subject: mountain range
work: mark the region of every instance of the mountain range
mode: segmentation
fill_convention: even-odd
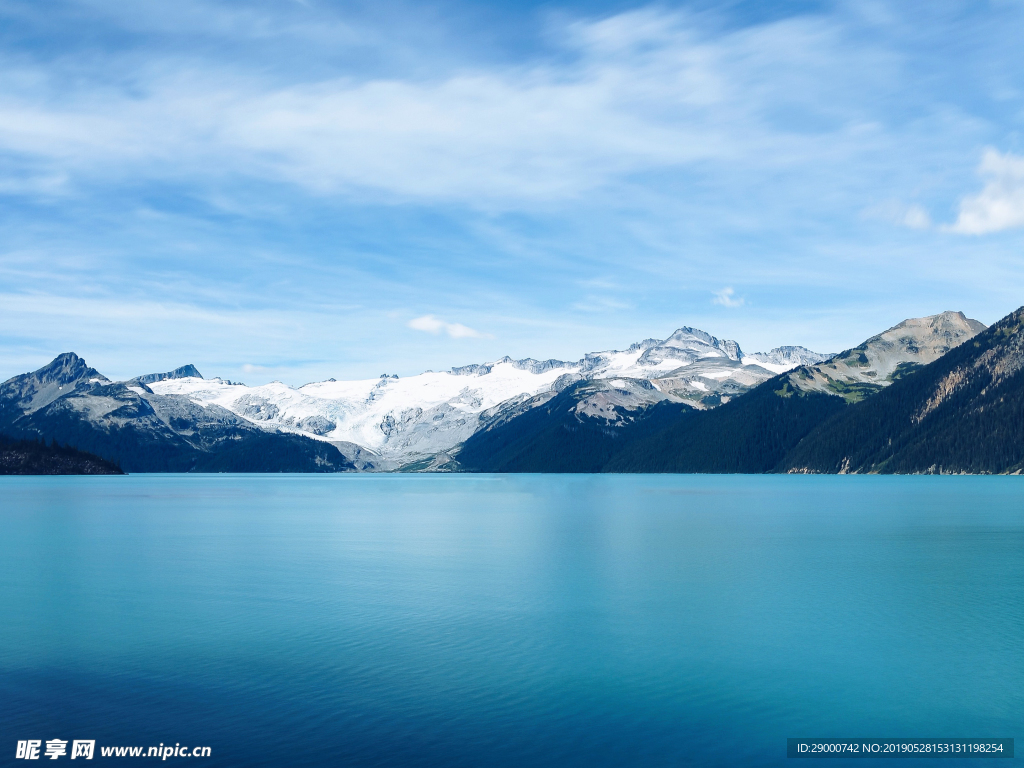
[[[425,468],[445,463],[445,457],[484,426],[532,406],[574,385],[587,382],[583,409],[598,415],[613,408],[636,410],[666,400],[702,409],[724,403],[779,373],[800,364],[821,362],[829,357],[800,347],[784,347],[747,356],[736,341],[719,339],[698,329],[683,327],[664,340],[646,339],[625,349],[591,353],[576,361],[501,358],[496,361],[400,378],[391,374],[363,381],[325,381],[294,388],[278,382],[256,387],[217,379],[175,375],[183,368],[156,380],[131,384],[140,397],[149,397],[143,386],[155,395],[208,407],[215,406],[263,428],[330,442],[359,467],[367,469]]]
[[[605,445],[606,458],[597,464],[593,457],[583,463],[587,471],[646,472],[759,473],[777,471],[787,454],[829,418],[931,364],[984,329],[983,325],[955,311],[929,317],[908,320],[820,363],[797,366],[714,408],[673,410],[665,408],[647,413],[616,409],[595,420],[596,414],[554,402],[550,419],[520,418],[490,423],[464,443],[457,457],[464,470],[544,472],[552,464],[573,472],[566,457],[589,452],[589,445]]]
[[[840,354],[828,355],[793,346],[747,355],[738,344],[686,326],[662,340],[647,339],[622,350],[591,353],[576,361],[511,359],[400,378],[389,374],[373,380],[316,382],[295,388],[278,382],[256,387],[219,379],[204,379],[194,365],[114,383],[69,352],[37,371],[12,378],[0,386],[0,432],[19,438],[59,440],[116,462],[127,471],[309,471],[674,472],[1002,472],[1019,470],[1021,369],[1024,365],[1020,310],[989,328],[954,311],[905,321]]]
[[[155,393],[139,379],[128,382],[112,382],[73,353],[65,353],[35,372],[15,377],[0,385],[0,431],[11,437],[55,440],[110,460],[128,472],[243,471],[341,471],[355,467],[333,446],[295,435],[266,430],[227,410],[195,403],[185,397],[165,397]]]

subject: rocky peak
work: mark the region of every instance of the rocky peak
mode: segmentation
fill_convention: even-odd
[[[98,378],[107,382],[106,377],[89,367],[83,359],[73,352],[60,354],[49,364],[28,375],[43,385],[50,384],[56,384],[60,386],[67,385],[86,378]]]
[[[966,317],[962,312],[947,311],[931,316],[907,319],[886,331],[871,338],[856,349],[881,354],[904,351],[921,358],[919,362],[926,363],[938,358],[950,350],[984,330],[986,326],[978,321]]]
[[[23,410],[32,411],[42,407],[62,396],[69,393],[81,384],[87,385],[95,381],[102,384],[109,384],[109,380],[97,371],[87,365],[85,361],[74,353],[63,353],[48,364],[33,372],[14,377],[0,386],[0,396],[18,403]]]
[[[732,360],[739,361],[743,355],[740,346],[736,341],[719,339],[702,330],[690,327],[682,327],[676,331],[658,346],[680,349],[686,349],[706,353],[711,349],[719,351]]]
[[[701,358],[714,357],[723,357],[736,362],[741,360],[743,353],[738,343],[731,340],[721,340],[699,329],[688,327],[684,327],[677,330],[664,341],[646,350],[639,358],[638,363],[655,365],[666,360],[676,360],[685,365]]]
[[[169,379],[192,378],[203,378],[201,374],[193,364],[188,364],[165,373],[153,373],[137,377],[131,382],[146,385]]]
[[[982,323],[966,317],[962,312],[947,311],[936,315],[908,319],[887,330],[868,339],[857,347],[841,352],[824,363],[803,367],[790,376],[791,385],[799,389],[821,391],[842,396],[851,401],[858,400],[879,390],[918,367],[931,363],[975,336],[986,328]]]
[[[833,356],[829,354],[820,354],[801,346],[782,346],[773,349],[766,353],[758,352],[750,354],[749,358],[760,362],[778,365],[788,365],[792,366],[809,365],[823,362]]]

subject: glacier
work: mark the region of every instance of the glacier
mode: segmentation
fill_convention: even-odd
[[[800,366],[823,362],[830,357],[798,346],[779,347],[766,353],[745,354],[736,341],[717,338],[697,328],[682,327],[663,340],[647,339],[625,349],[591,353],[576,361],[501,358],[497,361],[402,377],[383,375],[376,379],[349,381],[328,380],[294,387],[278,382],[254,387],[221,379],[204,379],[189,365],[170,373],[140,377],[154,394],[165,396],[181,396],[202,407],[218,406],[262,428],[300,434],[335,444],[344,455],[369,468],[391,469],[450,451],[490,421],[513,409],[544,401],[543,393],[553,394],[580,381],[592,382],[591,393],[579,406],[580,411],[615,418],[611,404],[634,409],[666,399],[700,408],[715,407],[773,376]]]

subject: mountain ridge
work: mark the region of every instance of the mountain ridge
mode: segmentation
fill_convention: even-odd
[[[202,406],[182,397],[158,395],[146,385],[110,381],[74,353],[62,353],[53,362],[31,373],[22,374],[0,384],[0,431],[17,438],[57,440],[118,464],[127,471],[346,471],[354,468],[336,448],[297,436],[268,432],[222,408]],[[259,450],[273,459],[261,464]]]
[[[592,461],[583,471],[637,472],[758,473],[774,471],[805,439],[851,404],[874,395],[904,377],[893,373],[910,367],[907,376],[972,338],[984,326],[957,313],[942,314],[908,320],[871,337],[859,345],[815,366],[800,366],[768,380],[715,409],[699,412],[642,435],[634,435],[633,418],[624,410],[629,403],[617,402],[611,412],[620,419],[620,448],[596,469]],[[517,423],[515,417],[495,420],[469,439],[453,457],[474,471],[501,471],[499,467],[514,465],[518,471],[548,472],[543,462],[529,458],[554,455],[552,447],[541,444],[546,441],[564,446],[573,442],[566,436],[589,428],[585,417],[601,416],[581,405],[571,415],[561,412],[552,417],[558,426],[534,423],[537,417]],[[502,452],[489,461],[486,446],[502,446]],[[517,446],[515,457],[508,456],[511,445]],[[855,389],[850,382],[868,386]],[[890,374],[880,378],[878,371]]]
[[[0,385],[0,428],[18,437],[57,439],[121,463],[129,471],[534,471],[775,472],[799,446],[819,440],[823,423],[838,423],[846,410],[916,376],[984,331],[985,326],[955,311],[931,316],[906,320],[837,355],[828,356],[797,346],[776,347],[767,353],[745,353],[739,343],[684,325],[663,340],[646,339],[621,350],[588,353],[577,361],[503,358],[404,378],[387,374],[373,380],[315,382],[296,388],[278,382],[252,387],[218,378],[205,379],[192,364],[115,383],[73,353],[63,353],[33,373],[13,377]],[[919,406],[921,421],[944,407],[942,397],[932,394],[933,405]],[[792,471],[841,471],[808,463]],[[1010,357],[1000,358],[999,371],[1008,370]],[[949,379],[944,386],[955,391],[959,380]]]
[[[957,311],[946,311],[938,314],[921,318],[911,318],[869,338],[856,347],[840,352],[826,361],[808,366],[803,364],[789,375],[790,382],[795,388],[839,395],[851,402],[856,402],[882,389],[916,368],[932,362],[985,329],[985,325]]]
[[[811,435],[787,459],[782,469],[791,472],[864,473],[1020,473],[1024,468],[1024,306],[926,366],[873,397],[855,404]]]
[[[376,455],[377,468],[395,468],[451,451],[488,423],[492,410],[546,400],[577,381],[606,382],[593,387],[591,409],[599,414],[608,399],[644,407],[662,400],[703,408],[714,407],[797,363],[821,362],[828,357],[801,347],[779,347],[755,359],[744,354],[739,344],[684,325],[664,340],[646,339],[624,349],[588,353],[576,361],[499,358],[492,362],[454,367],[444,372],[429,372],[402,378],[388,374],[372,380],[315,382],[295,388],[276,382],[255,387],[194,378],[166,378],[149,384],[156,394],[179,394],[204,405],[217,405],[255,423],[333,443],[338,446],[355,445]]]

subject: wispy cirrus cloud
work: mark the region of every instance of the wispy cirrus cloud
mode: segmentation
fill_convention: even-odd
[[[433,315],[425,315],[408,321],[407,326],[412,329],[437,335],[443,333],[454,339],[469,338],[488,338],[488,336],[460,323],[450,323],[442,320]]]
[[[926,208],[919,204],[909,204],[896,200],[888,200],[878,204],[869,206],[862,211],[863,216],[868,219],[884,221],[897,226],[904,227],[914,230],[929,230],[933,225],[932,219]]]
[[[987,149],[983,156],[977,173],[988,180],[981,192],[961,200],[958,218],[947,230],[958,234],[981,235],[1024,226],[1024,157],[1008,153],[1002,154],[993,149]]]
[[[588,295],[583,300],[572,303],[572,308],[582,312],[593,313],[603,313],[629,310],[634,308],[632,304],[613,298],[605,296],[600,296]]]
[[[207,184],[234,177],[257,178],[294,185],[319,196],[369,191],[406,198],[516,207],[530,201],[566,200],[630,174],[712,161],[730,164],[788,166],[835,154],[837,144],[865,141],[849,134],[848,123],[860,119],[858,104],[837,102],[823,82],[799,74],[806,69],[833,69],[838,52],[858,60],[861,77],[871,77],[885,61],[850,44],[836,25],[801,17],[720,34],[689,13],[647,8],[599,19],[571,22],[558,31],[560,63],[470,68],[423,78],[362,77],[262,77],[222,61],[192,62],[152,56],[126,84],[105,82],[100,75],[81,77],[69,91],[65,75],[15,59],[2,62],[9,75],[0,91],[0,149],[51,177],[65,174],[81,183],[149,178]],[[776,119],[779,103],[794,103],[813,116],[817,130],[796,135]],[[247,17],[246,30],[269,28]]]

